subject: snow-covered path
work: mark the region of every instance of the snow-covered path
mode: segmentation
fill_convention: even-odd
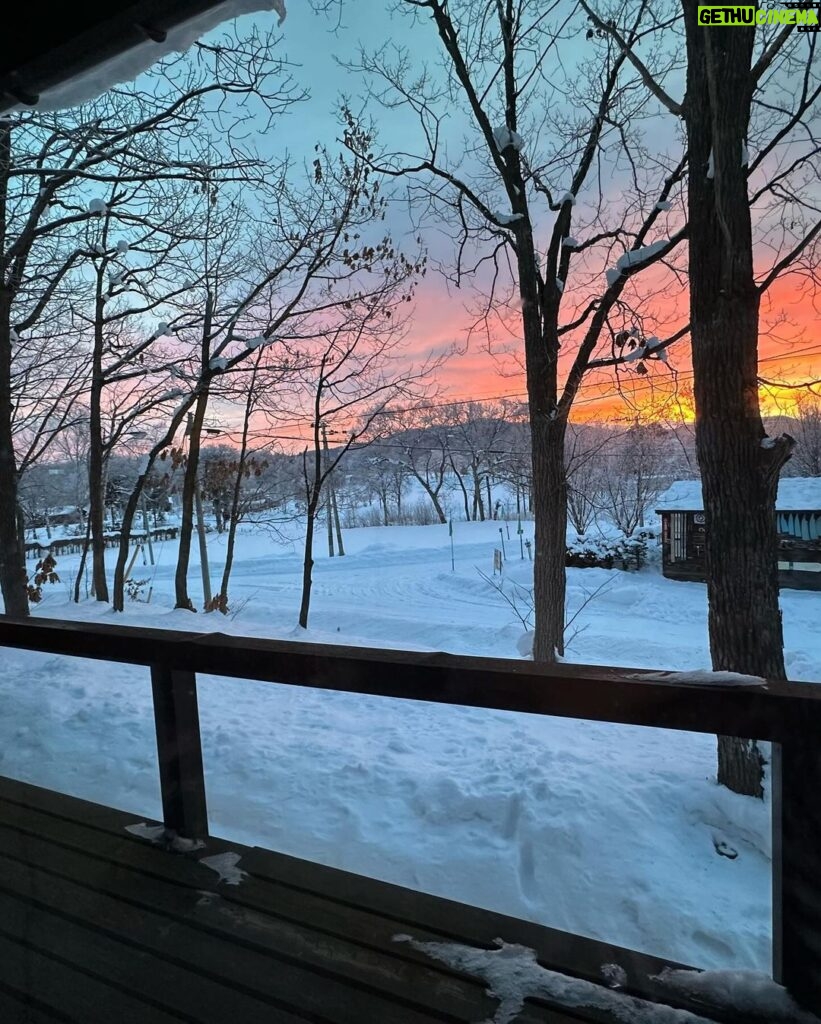
[[[284,851],[703,966],[769,967],[768,806],[721,791],[714,783],[713,738],[380,699],[205,677],[201,678],[200,699],[210,815],[214,833]],[[455,574],[445,526],[348,530],[346,558],[317,558],[310,639],[513,657],[523,628],[475,569],[488,570],[499,524],[457,524]],[[159,816],[159,800],[148,677],[144,670],[5,650],[0,688],[0,772],[134,811],[136,817]],[[707,667],[704,588],[666,581],[652,568],[637,574],[582,569],[569,572],[571,608],[606,579],[613,582],[582,612],[571,656],[580,661],[678,669]],[[241,537],[232,590],[236,618],[170,611],[174,547],[164,547],[150,606],[134,604],[120,619],[92,602],[71,606],[61,585],[50,592],[37,613],[292,638],[299,594],[299,548],[273,545],[264,535]],[[783,593],[790,670],[798,677],[821,679],[821,643],[816,632],[818,595]],[[507,575],[526,579],[530,563],[511,560]],[[220,539],[212,538],[212,575],[220,569]],[[733,861],[715,852],[719,839],[739,853]],[[68,581],[72,562],[67,558],[58,568]],[[518,556],[514,527],[506,548]]]

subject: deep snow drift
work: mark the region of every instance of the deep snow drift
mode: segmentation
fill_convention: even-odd
[[[770,968],[769,807],[716,787],[714,741],[711,737],[346,695],[202,676],[200,698],[210,814],[213,834],[265,846],[705,967]],[[520,560],[515,524],[485,523],[455,525],[456,572],[451,571],[447,526],[347,530],[345,558],[327,559],[318,546],[310,631],[295,631],[300,569],[299,543],[275,543],[260,533],[240,537],[232,592],[233,618],[171,611],[175,544],[160,547],[158,568],[138,566],[133,575],[153,580],[152,604],[133,603],[121,618],[91,601],[71,606],[66,593],[76,559],[60,559],[63,583],[49,589],[36,614],[327,641],[516,657],[522,626],[476,570],[489,573],[502,526],[509,577],[526,581],[530,562]],[[4,650],[0,686],[0,773],[134,811],[136,821],[160,815],[148,673],[143,669]],[[569,570],[570,611],[607,580],[604,590],[580,613],[569,657],[576,661],[675,670],[708,668],[705,588],[666,580],[654,566],[639,572]],[[790,673],[796,678],[821,679],[821,642],[816,634],[820,596],[786,590],[782,596]],[[211,534],[212,575],[220,571],[224,540]],[[200,591],[194,566],[191,590],[196,602]]]

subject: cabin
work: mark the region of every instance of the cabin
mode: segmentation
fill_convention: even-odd
[[[796,478],[780,479],[776,505],[779,575],[780,587],[821,591],[821,478]],[[676,481],[659,499],[656,510],[662,521],[662,564],[664,577],[677,580],[706,582],[705,546],[707,527],[700,480]]]

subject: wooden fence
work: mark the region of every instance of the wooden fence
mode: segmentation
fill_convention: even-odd
[[[83,549],[87,542],[85,536],[76,536],[65,538],[48,539],[41,541],[31,541],[25,543],[25,553],[27,558],[42,558],[48,551],[55,557],[71,554],[82,553]],[[178,537],[179,527],[161,527],[150,529],[150,535],[152,541],[174,540]],[[104,547],[109,548],[115,548],[119,547],[121,537],[119,533],[104,534]],[[147,535],[143,532],[131,533],[130,540],[134,544],[146,543]]]

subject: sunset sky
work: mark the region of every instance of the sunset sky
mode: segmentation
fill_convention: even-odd
[[[259,143],[279,157],[287,150],[296,161],[309,160],[318,141],[334,150],[339,133],[336,113],[341,95],[346,95],[357,110],[364,92],[362,78],[337,63],[355,60],[359,44],[370,50],[399,38],[421,63],[436,61],[439,43],[430,24],[411,24],[407,18],[389,14],[388,3],[343,4],[341,24],[314,14],[307,3],[290,3],[283,31],[283,50],[297,66],[296,79],[309,85],[311,97],[283,119],[278,129]],[[437,273],[429,273],[419,287],[408,347],[409,358],[454,346],[455,352],[441,372],[441,401],[525,397],[522,374],[492,355],[484,339],[468,336],[471,306],[477,302],[472,290],[453,291]],[[799,278],[780,279],[763,299],[761,313],[761,375],[774,380],[794,381],[821,376],[821,344],[816,327],[819,312],[817,299]],[[632,396],[632,405],[623,401],[612,369],[590,374],[577,401],[575,417],[585,419],[629,415],[632,406],[649,407],[674,390],[673,378],[681,395],[681,407],[686,415],[691,381],[689,346],[685,339],[668,352],[671,371],[656,362],[647,377],[638,378],[631,370],[619,372],[622,389]],[[387,149],[412,150],[418,130],[414,117],[400,110],[387,112],[369,107],[377,123],[380,143]],[[669,282],[659,281],[653,309],[661,326],[649,332],[661,335],[687,313],[684,292],[668,300]],[[390,228],[400,243],[415,233],[402,203],[395,203]],[[433,258],[447,260],[452,249],[441,233],[428,229],[423,239]],[[569,307],[587,300],[600,285],[588,278],[581,291],[573,293],[570,280],[563,300]],[[659,145],[669,149],[678,144],[671,134],[676,128],[659,118]],[[457,143],[466,125],[451,123],[452,140]],[[791,401],[791,391],[775,392],[775,403]],[[670,213],[670,231],[675,229],[683,211]],[[269,24],[269,15],[250,16],[261,26]],[[763,270],[771,256],[762,248],[760,263]],[[564,45],[571,47],[584,45],[573,39]],[[615,181],[613,197],[618,198],[619,181]]]

